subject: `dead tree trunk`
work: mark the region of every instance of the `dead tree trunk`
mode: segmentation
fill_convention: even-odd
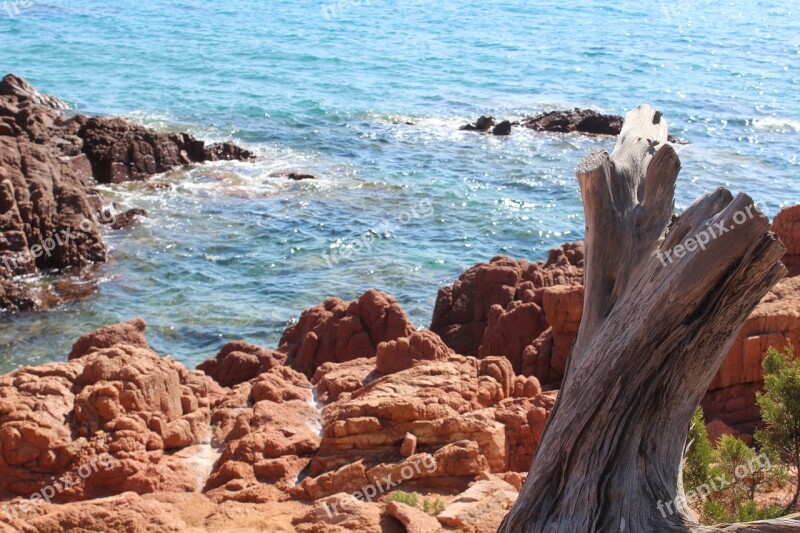
[[[612,156],[599,151],[584,158],[577,170],[586,216],[585,304],[580,330],[571,354],[558,401],[549,421],[520,497],[500,528],[500,533],[721,531],[697,525],[685,501],[681,478],[681,464],[690,420],[745,319],[765,293],[786,274],[780,259],[785,249],[747,195],[733,196],[723,188],[698,198],[672,225],[674,187],[681,163],[667,141],[668,126],[662,115],[646,105],[629,112]],[[783,520],[734,531],[798,531],[800,522]]]

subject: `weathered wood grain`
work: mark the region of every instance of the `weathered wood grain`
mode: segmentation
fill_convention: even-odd
[[[504,533],[581,532],[799,531],[800,522],[788,520],[724,529],[698,526],[682,496],[681,465],[690,419],[747,316],[766,292],[786,274],[780,261],[784,248],[746,194],[734,196],[722,188],[699,198],[672,223],[674,187],[680,168],[679,158],[667,142],[668,124],[661,114],[646,105],[629,112],[613,153],[597,152],[586,157],[576,169],[586,215],[585,303],[582,323],[570,357],[557,405],[553,411],[519,499],[499,530]],[[678,258],[672,248],[707,230],[708,224],[732,228]],[[672,512],[662,512],[664,502],[672,502]],[[664,260],[664,253],[671,252],[672,262]],[[741,221],[741,212],[751,214]]]

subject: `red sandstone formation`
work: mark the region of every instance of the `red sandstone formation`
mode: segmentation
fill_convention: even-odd
[[[755,393],[763,388],[763,373],[762,364],[765,352],[770,346],[782,349],[788,340],[797,345],[800,338],[800,277],[796,276],[783,280],[769,293],[762,300],[747,320],[735,341],[728,356],[711,385],[703,403],[706,419],[710,422],[718,419],[733,429],[737,433],[752,434],[753,429],[761,422],[760,412],[755,400]]]
[[[218,387],[201,373],[187,371],[182,365],[168,358],[161,358],[136,340],[129,344],[130,336],[121,335],[119,343],[86,351],[84,339],[73,351],[76,356],[70,361],[20,369],[0,378],[0,492],[5,498],[20,496],[26,498],[39,491],[51,501],[60,502],[87,499],[133,491],[141,494],[169,490],[190,491],[196,488],[196,474],[188,463],[164,452],[188,447],[208,440],[210,417],[209,391]],[[54,480],[66,477],[80,481],[72,486],[62,482],[61,490],[52,490]],[[110,339],[108,328],[90,339]],[[130,330],[131,322],[117,327],[115,331]]]
[[[392,297],[375,290],[369,290],[356,300],[346,303],[338,298],[330,298],[320,305],[304,311],[298,323],[287,329],[280,341],[280,350],[288,355],[290,365],[310,378],[319,366],[328,362],[344,362],[364,357],[375,357],[378,344],[410,335],[414,331],[404,311]]]
[[[438,334],[456,353],[467,355],[478,355],[485,341],[490,341],[484,352],[508,357],[518,371],[521,367],[522,350],[539,336],[546,328],[546,322],[541,319],[541,308],[544,288],[559,285],[578,285],[582,283],[583,269],[583,243],[568,243],[550,253],[547,262],[528,263],[524,260],[517,261],[507,257],[497,257],[488,263],[479,264],[463,273],[453,285],[439,290],[430,330]],[[491,319],[492,328],[502,330],[497,336],[491,332],[486,336]],[[515,315],[505,320],[501,318],[506,312]],[[515,330],[518,325],[528,329]],[[500,306],[499,310],[492,310],[493,306]]]
[[[346,308],[352,312],[336,318],[335,324],[351,324],[356,316],[364,333],[407,331],[408,336],[371,345],[377,357],[322,363],[312,379],[286,365],[286,355],[239,341],[225,345],[217,357],[199,365],[203,372],[188,371],[171,359],[158,357],[147,345],[144,320],[136,319],[83,335],[74,345],[68,361],[22,369],[0,378],[0,496],[11,503],[9,520],[17,529],[85,527],[132,530],[151,521],[168,531],[187,530],[186,516],[174,510],[201,500],[205,518],[219,521],[220,508],[239,505],[245,514],[292,504],[293,527],[298,531],[401,531],[404,523],[413,530],[433,531],[469,520],[487,506],[470,495],[504,483],[488,474],[492,472],[520,480],[535,451],[556,396],[542,392],[538,379],[517,376],[506,357],[490,357],[480,360],[453,354],[433,332],[412,332],[396,302],[373,290]],[[397,489],[416,490],[450,499],[466,489],[453,511],[438,520],[419,509],[397,507],[387,510],[380,500]],[[85,464],[101,465],[69,489],[35,505],[20,503],[32,493],[48,490],[48,483],[70,471],[74,476]],[[488,499],[495,508],[469,531],[484,531],[497,526],[516,489],[505,489]],[[105,498],[126,510],[108,514],[90,499]],[[372,494],[368,501],[341,508],[357,492]],[[341,512],[329,516],[323,504],[338,505]],[[315,331],[336,336],[336,326]],[[391,373],[383,374],[377,367],[379,358]],[[387,478],[397,484],[383,486]]]
[[[527,376],[535,376],[546,388],[557,389],[562,379],[567,357],[579,327],[583,308],[583,289],[576,277],[571,275],[572,261],[567,268],[567,283],[545,286],[534,293],[525,291],[517,273],[524,262],[506,258],[496,258],[489,263],[477,265],[463,274],[453,286],[440,290],[431,330],[438,331],[449,347],[469,353],[477,353],[479,357],[502,355],[509,358],[517,372]],[[746,438],[761,421],[754,394],[763,386],[762,360],[768,346],[782,347],[788,339],[796,343],[800,337],[800,276],[783,280],[762,301],[748,319],[732,347],[729,356],[711,385],[703,403],[708,423],[718,420],[731,428],[731,432]],[[792,275],[800,274],[800,205],[783,209],[775,218],[774,228],[788,248],[784,260]]]
[[[775,217],[773,224],[773,231],[778,234],[787,249],[782,261],[789,271],[788,276],[795,276],[800,275],[800,205],[795,205],[781,210]]]
[[[112,347],[119,344],[123,344],[146,349],[150,349],[144,334],[146,327],[145,321],[139,317],[119,324],[104,327],[92,332],[82,335],[74,344],[68,358],[70,360],[76,359],[103,349]]]
[[[441,339],[438,335],[430,331],[417,331],[409,336],[382,343],[378,345],[376,357],[376,368],[378,372],[386,375],[411,368],[418,361],[438,361],[448,360],[450,356],[455,354]]]
[[[231,387],[251,380],[279,365],[285,364],[286,358],[285,354],[249,344],[241,341],[235,341],[225,345],[214,359],[208,360],[198,366],[198,370],[203,371],[224,387]]]

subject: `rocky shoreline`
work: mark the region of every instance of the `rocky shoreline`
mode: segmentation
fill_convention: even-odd
[[[21,531],[60,530],[85,521],[105,530],[144,531],[155,522],[163,531],[184,531],[214,523],[231,528],[257,521],[257,516],[283,516],[273,530],[321,531],[489,531],[495,529],[516,498],[556,397],[566,358],[580,321],[582,301],[583,244],[568,243],[537,263],[503,257],[475,266],[439,293],[431,330],[415,330],[394,298],[372,289],[351,303],[334,298],[306,311],[285,332],[276,350],[236,341],[226,344],[216,357],[191,370],[149,348],[141,318],[103,328],[78,338],[66,361],[24,368],[0,377],[0,490],[5,507],[0,522]],[[704,401],[713,437],[727,432],[746,437],[758,423],[753,395],[759,387],[761,354],[767,345],[779,345],[800,331],[798,276],[785,279],[752,314]],[[435,518],[397,501],[385,506],[379,501],[393,490],[411,491],[441,500],[444,510]],[[800,233],[800,205],[779,214],[774,226],[788,244]],[[102,461],[107,466],[52,494],[52,481],[70,475],[77,480],[84,466]],[[98,505],[115,509],[111,514],[96,513]],[[800,250],[789,247],[787,263]]]
[[[583,311],[584,247],[579,241],[551,251],[546,262],[497,257],[468,269],[451,285],[440,289],[429,330],[417,330],[392,296],[372,289],[350,303],[334,297],[304,312],[273,349],[231,339],[216,356],[192,370],[148,346],[145,321],[137,318],[82,335],[64,360],[0,375],[0,531],[203,531],[397,532],[495,531],[517,497],[555,401]],[[0,217],[0,257],[9,261],[40,243],[42,254],[33,261],[18,262],[0,282],[0,303],[9,310],[36,308],[38,299],[13,277],[53,269],[79,269],[106,259],[108,253],[98,228],[104,221],[104,201],[92,184],[142,179],[177,166],[221,159],[252,160],[252,153],[230,144],[206,146],[187,134],[159,134],[118,118],[63,117],[61,101],[42,95],[19,78],[7,76],[0,85]],[[800,334],[800,205],[778,213],[773,227],[787,246],[785,262],[791,273],[754,309],[703,401],[712,438],[731,433],[748,440],[760,422],[754,394],[763,384],[761,361],[764,350]],[[403,502],[384,503],[385,496],[396,490],[415,492],[441,508],[435,517]],[[56,236],[66,241],[45,253],[45,240]],[[66,239],[63,230],[82,230]]]
[[[118,212],[104,199],[96,187],[96,183],[118,183],[146,178],[179,167],[208,161],[229,160],[253,161],[252,153],[231,143],[206,145],[189,134],[158,133],[121,118],[77,115],[67,117],[63,112],[69,107],[57,98],[40,93],[26,81],[9,73],[0,82],[0,308],[9,311],[44,309],[54,297],[19,280],[18,276],[29,276],[49,271],[79,270],[107,260],[107,248],[101,236],[100,226],[107,223],[118,230],[145,213],[141,210],[131,209]]]

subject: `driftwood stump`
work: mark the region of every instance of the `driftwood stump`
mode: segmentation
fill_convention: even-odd
[[[586,215],[585,303],[581,326],[569,359],[563,385],[519,499],[499,529],[503,533],[599,532],[800,531],[800,522],[787,519],[743,526],[698,526],[685,501],[681,468],[690,420],[744,321],[762,297],[786,274],[780,261],[784,248],[747,194],[734,197],[724,188],[702,196],[673,221],[673,193],[681,162],[667,141],[668,125],[661,113],[645,105],[629,112],[611,157],[604,150],[587,156],[576,169]]]

